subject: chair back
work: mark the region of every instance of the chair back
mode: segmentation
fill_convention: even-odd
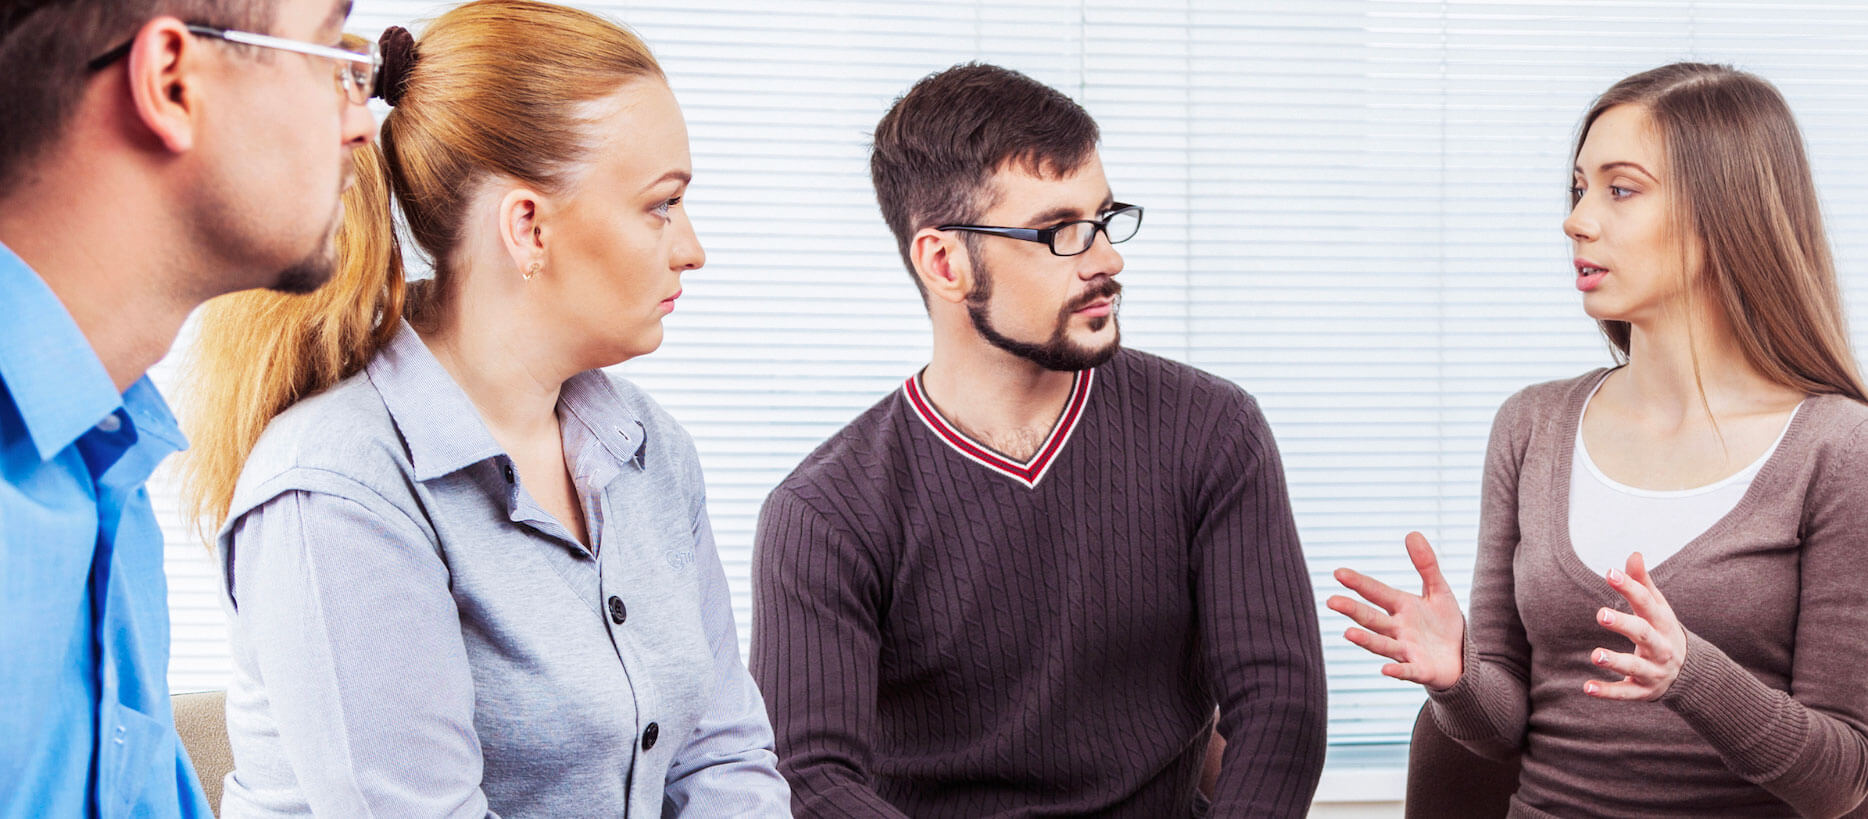
[[[1479,756],[1442,732],[1433,719],[1428,704],[1417,715],[1409,751],[1404,814],[1409,819],[1434,819],[1440,817],[1461,817],[1465,819],[1501,819],[1507,815],[1510,799],[1517,789],[1520,766],[1517,760],[1499,762]]]
[[[171,699],[176,728],[203,787],[209,804],[218,816],[224,778],[234,768],[225,717],[225,691],[205,692],[174,694]]]

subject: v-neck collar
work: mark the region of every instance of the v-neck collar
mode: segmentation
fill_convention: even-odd
[[[1012,479],[1033,490],[1055,462],[1058,455],[1073,433],[1087,403],[1094,380],[1094,370],[1085,369],[1075,373],[1070,397],[1043,443],[1030,459],[1022,462],[1014,460],[969,437],[945,419],[926,397],[918,372],[905,381],[902,390],[914,413],[941,441],[967,459]]]
[[[1573,478],[1573,449],[1579,432],[1584,407],[1597,388],[1616,368],[1604,368],[1578,379],[1563,403],[1562,415],[1557,421],[1558,440],[1569,444],[1553,461],[1555,497],[1546,523],[1555,535],[1556,559],[1574,582],[1611,600],[1621,600],[1620,594],[1582,560],[1571,541],[1569,524],[1571,482]],[[1708,549],[1730,530],[1749,517],[1753,508],[1782,491],[1773,482],[1789,460],[1797,456],[1786,452],[1799,452],[1804,431],[1811,424],[1810,415],[1820,408],[1813,405],[1825,396],[1809,395],[1789,420],[1774,449],[1753,477],[1750,485],[1733,508],[1667,558],[1647,569],[1659,581],[1662,575],[1671,575],[1676,566],[1694,559],[1698,552]],[[1613,605],[1624,607],[1628,604],[1622,601]]]

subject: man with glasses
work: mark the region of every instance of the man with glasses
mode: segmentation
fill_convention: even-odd
[[[1010,70],[971,63],[922,79],[877,125],[871,167],[879,203],[933,323],[933,357],[926,367],[811,454],[767,499],[757,531],[752,668],[766,699],[798,816],[880,817],[1304,815],[1319,778],[1324,755],[1324,679],[1316,614],[1274,441],[1254,401],[1230,381],[1119,345],[1120,243],[1137,235],[1143,209],[1114,200],[1098,155],[1096,123],[1067,96]],[[1224,751],[1201,789],[1216,714]]]
[[[211,297],[252,287],[305,293],[330,278],[340,193],[348,183],[350,154],[369,140],[374,122],[365,107],[376,61],[371,54],[337,49],[350,5],[340,0],[16,0],[0,13],[0,309],[0,679],[0,816],[209,816],[208,806],[172,725],[166,678],[170,643],[162,540],[143,482],[162,458],[185,445],[172,415],[144,372],[167,352],[191,309]]]

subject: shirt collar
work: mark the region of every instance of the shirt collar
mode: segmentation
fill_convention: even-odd
[[[493,437],[471,401],[405,320],[397,333],[366,369],[408,446],[415,478],[422,482],[446,475],[482,461],[507,455],[504,449]],[[591,370],[572,377],[564,384],[559,403],[618,462],[631,461],[642,469],[646,438],[642,424],[601,371]]]
[[[6,246],[0,243],[0,292],[5,294],[4,316],[0,316],[0,379],[18,410],[42,460],[51,458],[120,407],[125,408],[141,434],[152,434],[179,450],[184,442],[172,414],[146,376],[121,395],[98,356],[67,310],[43,279]]]
[[[561,393],[560,404],[577,424],[582,425],[616,463],[630,462],[638,469],[646,469],[647,437],[645,424],[631,406],[622,399],[609,377],[599,370],[589,370],[574,376],[566,382]]]
[[[406,321],[402,321],[395,337],[365,368],[408,447],[416,480],[426,481],[446,475],[472,464],[506,453],[492,436],[469,399]]]

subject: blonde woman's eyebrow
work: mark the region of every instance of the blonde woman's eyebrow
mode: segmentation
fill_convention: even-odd
[[[669,180],[677,180],[684,185],[691,183],[693,173],[684,169],[675,169],[666,172],[643,187],[643,191],[649,190]]]

